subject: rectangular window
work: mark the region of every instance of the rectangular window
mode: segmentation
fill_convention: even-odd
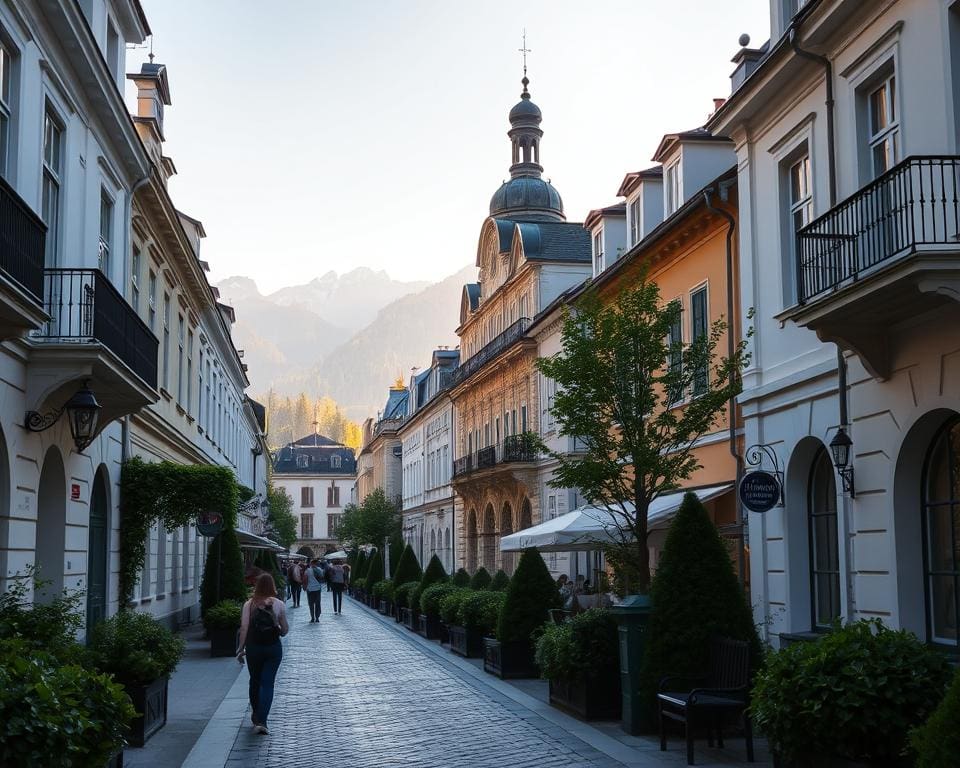
[[[312,539],[314,535],[313,529],[314,517],[312,513],[305,514],[301,514],[301,539]]]
[[[708,316],[707,287],[703,286],[691,293],[691,344],[708,335]],[[699,365],[693,376],[693,395],[697,396],[706,393],[708,386],[708,364]]]
[[[45,265],[49,267],[57,267],[59,262],[60,216],[60,201],[63,143],[63,130],[48,106],[44,118],[42,213],[44,222],[47,226],[45,246]]]
[[[888,170],[899,161],[899,121],[896,108],[896,77],[892,74],[868,95],[868,142],[870,150],[872,177],[876,178]]]
[[[555,417],[553,413],[557,388],[556,381],[551,379],[547,378],[545,384],[546,420],[546,427],[547,431],[551,431],[555,429]]]
[[[682,374],[683,368],[682,303],[678,300],[674,300],[671,304],[671,310],[675,312],[669,331],[667,340],[670,374],[672,379],[669,383],[668,399],[670,404],[674,404],[683,400]]]
[[[199,351],[198,370],[198,411],[197,420],[198,426],[202,427],[204,423],[203,420],[205,411],[204,406],[204,355],[202,347]]]
[[[192,392],[193,370],[193,362],[194,334],[192,330],[188,330],[187,337],[187,351],[186,349],[187,361],[186,377],[187,381],[186,402],[185,408],[189,415],[192,411]]]
[[[12,91],[11,87],[12,73],[12,56],[10,50],[4,42],[0,39],[0,176],[8,177],[10,172],[9,159],[11,154],[10,139],[10,126],[12,114]]]
[[[520,429],[521,433],[527,433],[527,407],[525,404],[521,406],[521,425]]]
[[[593,237],[593,250],[594,258],[595,274],[601,273],[604,269],[603,236],[603,230],[601,229],[596,232]]]
[[[163,301],[163,355],[162,384],[163,388],[169,391],[170,385],[169,379],[170,357],[170,312],[171,304],[169,294],[165,293]]]
[[[335,486],[332,486],[327,488],[327,507],[339,507],[340,505],[339,487]]]
[[[634,246],[639,242],[640,236],[640,220],[641,200],[639,198],[629,203],[629,217],[630,247]]]
[[[341,468],[342,464],[342,457],[338,455],[333,455],[330,460],[331,468],[333,469],[337,469]]]
[[[101,189],[100,212],[100,227],[98,247],[98,267],[105,275],[110,276],[110,260],[111,238],[114,205],[112,200],[105,189]]]
[[[679,160],[666,168],[666,181],[665,185],[666,203],[666,208],[665,215],[668,216],[674,213],[681,205],[681,185],[680,164]]]
[[[139,315],[140,305],[140,291],[139,286],[141,263],[141,253],[138,247],[134,246],[132,254],[131,261],[130,292],[130,299],[131,305],[135,312]]]
[[[314,489],[311,487],[301,487],[301,507],[313,507],[314,501]]]
[[[155,273],[151,270],[148,276],[148,324],[152,332],[156,333],[156,301],[157,281]]]
[[[178,318],[178,369],[177,400],[180,405],[184,407],[185,403],[184,397],[186,389],[185,376],[186,378],[185,355],[186,334],[185,331],[185,319],[183,315],[179,313]]]
[[[120,40],[119,35],[112,21],[108,19],[107,26],[107,40],[106,61],[115,80],[119,78],[120,66]]]
[[[813,220],[813,204],[811,182],[811,172],[809,155],[805,154],[790,166],[789,173],[790,199],[790,214],[794,233]]]
[[[327,514],[327,525],[328,537],[333,538],[337,538],[338,534],[338,531],[342,515],[340,514]]]

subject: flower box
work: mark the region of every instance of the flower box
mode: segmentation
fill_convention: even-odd
[[[236,628],[228,629],[212,629],[209,631],[210,647],[210,657],[226,657],[235,655],[237,651],[238,633],[240,631]]]
[[[168,690],[168,678],[162,676],[148,685],[140,686],[124,686],[138,715],[131,723],[130,730],[127,740],[130,745],[136,747],[142,747],[150,737],[163,727],[167,720]]]
[[[409,629],[412,631],[418,631],[419,625],[419,614],[417,614],[410,608],[403,608],[400,610],[402,623]]]
[[[503,643],[493,638],[483,638],[484,670],[503,679],[514,678],[532,678],[539,677],[539,671],[534,660],[534,652],[530,643],[519,641],[511,641]]]
[[[592,678],[589,683],[584,680],[549,680],[549,700],[551,705],[585,720],[619,720],[621,716],[621,696],[619,675],[608,676],[603,675]]]
[[[481,633],[475,630],[465,627],[451,625],[447,627],[448,631],[451,651],[464,657],[471,658],[476,658],[482,656],[483,652],[483,637]]]
[[[439,617],[435,616],[429,616],[425,614],[419,614],[418,619],[419,634],[430,640],[437,640],[441,639],[442,633],[442,626]]]
[[[393,616],[392,608],[392,604],[390,600],[379,600],[378,611],[382,614],[388,616]]]

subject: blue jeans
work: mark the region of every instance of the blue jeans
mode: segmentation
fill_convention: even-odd
[[[266,725],[274,694],[274,688],[275,680],[282,657],[282,643],[278,640],[270,645],[261,645],[248,643],[246,647],[246,655],[250,678],[249,685],[249,697],[256,724]]]

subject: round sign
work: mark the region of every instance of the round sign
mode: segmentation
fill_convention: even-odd
[[[767,471],[754,471],[745,475],[741,480],[739,487],[739,497],[744,506],[752,511],[761,513],[766,512],[779,503],[781,498],[781,486],[777,477]]]
[[[199,514],[197,520],[197,528],[200,535],[207,537],[212,537],[217,535],[223,530],[223,519],[219,512],[209,511]]]

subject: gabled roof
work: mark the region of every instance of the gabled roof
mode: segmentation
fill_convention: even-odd
[[[309,434],[293,442],[289,445],[304,446],[342,446],[342,444],[325,436],[317,434]]]
[[[662,179],[663,169],[661,165],[657,165],[640,171],[629,172],[625,175],[617,192],[617,196],[625,197],[632,193],[641,182],[645,180],[657,180]]]
[[[675,144],[687,142],[730,142],[730,138],[715,135],[705,128],[700,127],[694,129],[673,133],[665,134],[662,139],[652,159],[654,162],[661,162],[665,156],[669,154]]]
[[[589,264],[592,260],[590,236],[581,223],[565,222],[517,222],[517,230],[522,241],[524,258],[529,261],[554,261]]]
[[[604,217],[625,217],[626,213],[626,205],[623,201],[603,208],[595,209],[591,210],[586,217],[583,225],[585,229],[590,229]]]

